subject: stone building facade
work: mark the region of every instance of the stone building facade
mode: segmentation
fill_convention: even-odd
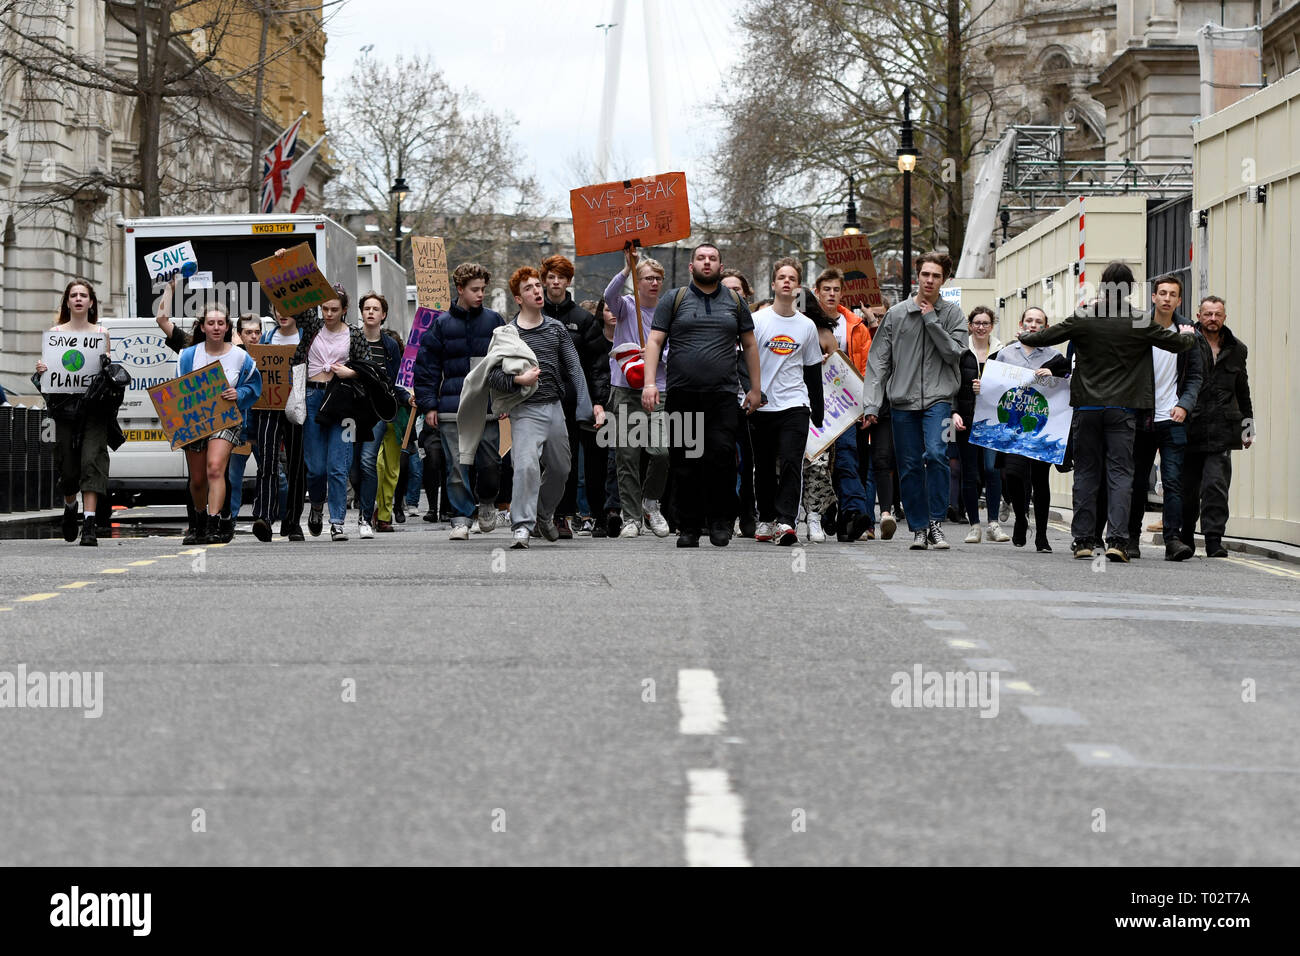
[[[32,393],[28,376],[40,351],[41,333],[52,323],[64,285],[75,275],[93,281],[104,317],[129,314],[124,284],[122,219],[143,215],[140,192],[95,182],[97,175],[129,168],[138,155],[141,127],[134,98],[62,82],[25,67],[24,55],[35,42],[81,55],[106,70],[136,76],[135,37],[99,0],[18,0],[0,22],[0,89],[0,202],[3,244],[0,250],[0,385],[22,396]],[[172,21],[172,30],[189,40],[175,40],[169,52],[172,64],[193,62],[194,52],[217,46],[218,55],[206,72],[217,94],[200,101],[167,100],[162,117],[161,208],[162,215],[248,213],[248,183],[253,151],[253,93],[263,22],[256,4],[236,8],[234,16],[212,28],[217,12],[231,5],[215,2],[187,6]],[[263,150],[293,118],[308,110],[298,141],[303,150],[324,133],[322,76],[325,42],[319,14],[278,0],[266,23],[267,51],[285,52],[267,64],[256,138]],[[328,153],[322,149],[308,183],[305,209],[319,209],[330,170]]]

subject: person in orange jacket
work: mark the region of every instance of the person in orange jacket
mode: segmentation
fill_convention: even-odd
[[[837,539],[842,542],[856,541],[865,536],[870,539],[875,537],[874,506],[868,499],[860,474],[858,441],[862,431],[857,427],[850,427],[835,441],[832,474],[832,482],[838,504]],[[829,267],[818,276],[814,285],[814,293],[823,313],[837,318],[834,332],[835,346],[846,354],[860,374],[865,373],[872,336],[866,322],[839,303],[844,283],[842,271]]]

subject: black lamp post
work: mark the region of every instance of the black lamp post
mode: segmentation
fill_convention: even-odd
[[[861,231],[856,209],[853,176],[850,172],[848,176],[849,190],[849,198],[846,210],[846,216],[842,232],[843,235],[859,235]]]
[[[913,129],[910,117],[910,88],[905,86],[903,98],[903,116],[900,132],[900,140],[897,152],[898,169],[903,175],[903,280],[904,297],[910,296],[912,288],[911,211],[911,190],[910,177],[917,164],[918,154],[913,141]]]
[[[400,265],[402,263],[401,204],[410,191],[399,166],[399,173],[390,190],[390,195],[396,198],[395,233],[395,258]]]

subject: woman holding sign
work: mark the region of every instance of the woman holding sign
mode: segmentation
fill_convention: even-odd
[[[85,369],[81,377],[90,378],[100,367],[89,368],[87,353],[107,356],[110,352],[109,332],[98,325],[98,301],[92,285],[87,279],[75,278],[65,287],[56,323],[47,333],[45,354],[52,354],[51,348],[62,352],[61,369],[51,370],[44,361],[37,361],[33,381],[46,397],[46,406],[56,424],[57,459],[65,503],[62,525],[64,541],[77,541],[76,493],[81,490],[84,515],[80,538],[80,545],[96,546],[95,517],[98,496],[106,495],[109,470],[108,420],[84,403],[85,386],[71,380]]]
[[[261,392],[261,376],[256,363],[243,348],[232,343],[232,324],[224,307],[214,303],[207,308],[201,325],[195,329],[192,344],[181,352],[178,361],[178,376],[184,376],[214,363],[220,363],[228,385],[220,394],[224,399],[237,403],[240,413],[246,418]],[[207,544],[221,542],[220,514],[226,498],[226,475],[232,449],[242,444],[242,425],[218,431],[184,446],[195,513],[194,524],[184,543]]]

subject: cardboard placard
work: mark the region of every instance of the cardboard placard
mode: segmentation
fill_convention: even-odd
[[[806,460],[811,461],[828,449],[848,428],[854,427],[862,416],[864,407],[862,403],[863,380],[844,351],[836,351],[821,366],[824,400],[824,418],[822,428],[818,428],[810,422],[805,451]]]
[[[101,371],[101,357],[106,351],[106,343],[103,331],[89,332],[63,331],[56,329],[45,333],[42,350],[42,361],[47,367],[47,371],[42,374],[40,391],[44,394],[85,394],[91,380]]]
[[[223,398],[221,394],[229,385],[220,362],[213,363],[148,390],[162,428],[167,435],[173,450],[225,429],[239,426],[242,422],[242,416],[236,403]]]
[[[196,256],[190,240],[150,253],[144,257],[150,279],[155,285],[161,282],[165,282],[178,275],[187,278],[195,274],[197,267]]]
[[[575,252],[580,256],[623,250],[629,241],[642,246],[652,246],[687,238],[692,234],[685,173],[670,172],[649,177],[591,185],[571,190],[570,202],[573,221]]]
[[[499,455],[502,460],[508,454],[512,446],[512,434],[510,421],[508,417],[499,421]]]
[[[284,314],[295,315],[339,297],[317,265],[308,242],[288,248],[281,259],[274,256],[254,262],[251,267],[270,300]]]
[[[1054,464],[1063,463],[1074,410],[1070,405],[1070,386],[1068,378],[1038,377],[1034,371],[992,360],[987,362],[980,380],[981,388],[976,398],[974,421],[969,424],[971,444]]]
[[[840,303],[850,309],[863,305],[874,307],[883,305],[877,273],[869,241],[865,235],[859,234],[824,238],[821,243],[826,254],[828,267],[838,268],[845,275]]]
[[[440,237],[421,237],[411,236],[410,240],[414,269],[418,306],[437,311],[444,311],[449,308],[451,292],[444,240]]]
[[[396,382],[399,386],[409,390],[413,388],[413,372],[418,352],[420,339],[432,326],[437,316],[443,313],[419,305],[416,311],[404,350]]]
[[[247,347],[248,353],[257,363],[262,380],[262,392],[252,408],[282,411],[286,406],[292,387],[292,377],[290,363],[297,347],[293,345],[253,345]]]

